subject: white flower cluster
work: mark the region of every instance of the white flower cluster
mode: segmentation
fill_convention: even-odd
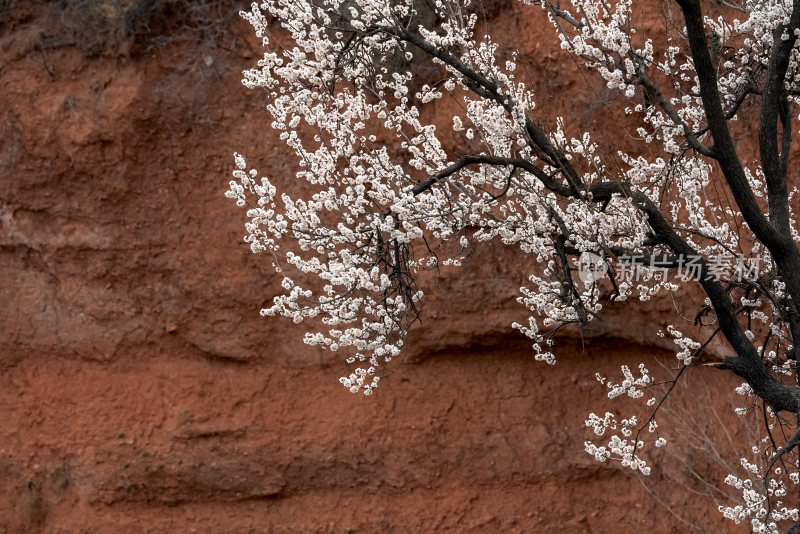
[[[599,461],[618,460],[622,467],[638,471],[645,475],[649,475],[651,470],[646,461],[637,455],[637,451],[643,448],[646,443],[642,440],[638,439],[640,423],[635,415],[618,421],[615,415],[607,411],[603,417],[591,412],[585,422],[586,426],[592,428],[597,436],[604,436],[609,429],[614,430],[619,429],[619,434],[612,434],[605,445],[597,445],[591,441],[585,441],[585,450]],[[644,397],[644,390],[653,384],[653,380],[644,364],[639,364],[640,377],[635,377],[628,366],[621,366],[623,380],[619,383],[613,383],[597,373],[596,379],[608,388],[608,397],[612,399],[625,395],[633,399],[639,399]],[[652,418],[645,422],[649,433],[655,433],[658,427],[656,420]],[[660,447],[666,444],[666,440],[660,437],[655,442],[655,447]],[[647,400],[647,406],[652,406],[654,399]]]
[[[696,129],[703,121],[698,98],[675,97],[668,112],[653,105],[641,111],[646,136],[662,140],[665,156],[649,159],[620,152],[614,169],[608,168],[590,134],[570,135],[563,120],[557,120],[546,141],[566,159],[557,164],[530,143],[531,116],[535,108],[535,94],[516,78],[518,56],[502,52],[490,36],[475,36],[477,17],[466,4],[434,2],[433,9],[442,21],[435,29],[420,25],[412,37],[403,22],[418,10],[411,2],[278,0],[254,6],[244,15],[268,49],[257,68],[245,72],[244,85],[266,89],[273,128],[296,155],[299,169],[295,176],[317,190],[307,200],[280,193],[270,180],[249,169],[240,155],[228,195],[240,205],[249,205],[246,239],[254,252],[271,251],[287,292],[261,313],[288,316],[297,321],[317,317],[331,329],[306,336],[306,341],[332,350],[353,349],[348,361],[369,363],[359,370],[376,377],[387,361],[401,353],[405,332],[415,317],[422,293],[413,283],[418,269],[461,263],[460,256],[441,255],[430,250],[429,239],[483,242],[491,239],[517,246],[537,263],[519,300],[532,314],[525,323],[511,325],[532,339],[537,358],[553,364],[552,338],[544,331],[569,323],[584,324],[601,313],[605,305],[599,285],[566,284],[571,272],[556,241],[578,254],[588,250],[607,258],[612,247],[636,253],[659,253],[658,248],[648,248],[647,217],[630,196],[615,195],[601,205],[589,195],[563,203],[532,169],[514,162],[540,165],[546,175],[579,173],[584,188],[607,179],[610,174],[644,192],[654,203],[669,194],[671,223],[685,230],[687,242],[708,256],[738,247],[738,235],[724,219],[737,216],[723,211],[707,193],[710,167],[697,158],[675,157],[675,146],[684,146],[687,128]],[[609,7],[603,2],[576,2],[572,34],[552,15],[566,49],[582,58],[627,97],[647,80],[648,68],[676,74],[675,92],[685,94],[687,84],[695,84],[689,57],[679,64],[680,48],[670,47],[665,62],[655,62],[652,41],[641,35],[636,46],[632,40],[630,0]],[[452,118],[453,127],[476,152],[499,163],[460,165],[446,149],[434,124],[424,122],[425,108],[446,97],[459,102],[463,113]],[[665,277],[650,276],[636,282],[620,280],[612,300],[622,301],[634,295],[646,301],[661,290],[675,291],[678,286]],[[422,56],[419,46],[446,75],[412,93],[409,89],[415,75],[402,66]],[[473,91],[476,80],[487,80],[495,96]],[[360,391],[359,374],[342,381]],[[317,277],[322,285],[313,289],[308,275]],[[396,150],[377,140],[395,139]],[[764,180],[751,172],[751,179],[760,183]]]
[[[288,316],[297,321],[319,317],[330,330],[307,335],[306,342],[333,350],[353,348],[349,361],[370,364],[341,381],[352,390],[361,390],[363,376],[378,376],[385,363],[399,354],[421,293],[413,283],[417,269],[460,264],[460,256],[413,255],[431,237],[442,241],[456,236],[461,242],[497,240],[518,246],[541,266],[530,276],[531,288],[523,288],[520,302],[533,312],[527,326],[512,325],[533,339],[538,359],[554,363],[550,339],[540,333],[539,323],[548,328],[567,323],[585,323],[602,310],[600,287],[566,288],[561,280],[568,270],[553,246],[559,235],[568,232],[568,245],[581,251],[617,246],[635,249],[646,241],[646,219],[630,198],[615,196],[601,209],[589,196],[564,206],[531,170],[514,166],[513,161],[540,161],[528,139],[529,117],[535,106],[533,93],[515,79],[516,55],[498,61],[498,46],[487,36],[474,39],[475,16],[458,15],[465,6],[438,2],[435,9],[445,21],[435,30],[418,27],[418,38],[433,49],[447,51],[446,57],[432,57],[449,75],[442,84],[423,86],[413,99],[408,92],[412,74],[389,68],[412,52],[399,23],[413,9],[410,3],[275,2],[256,5],[245,16],[269,49],[256,68],[245,73],[244,85],[267,89],[272,125],[299,159],[296,177],[318,189],[308,200],[277,193],[271,181],[246,168],[243,156],[236,155],[237,169],[228,196],[249,207],[246,239],[254,252],[271,251],[287,291],[261,313]],[[455,176],[416,192],[421,177],[434,177],[454,164],[444,149],[434,125],[422,122],[422,108],[445,96],[462,101],[464,114],[453,118],[453,127],[485,154],[509,160],[506,164],[463,166]],[[590,136],[569,137],[561,120],[549,139],[581,173],[586,185],[605,179],[607,171]],[[615,300],[625,300],[635,289],[648,298],[661,287],[673,287],[664,280],[644,284],[621,283]],[[472,82],[466,68],[496,85],[497,99],[479,98],[469,91]],[[648,162],[629,158],[629,175],[655,177]],[[397,159],[387,145],[377,142],[377,130],[394,139],[407,156]],[[274,17],[296,46],[282,46],[267,18]],[[312,291],[308,275],[319,277],[323,285]]]
[[[686,336],[672,325],[667,325],[667,331],[673,339],[673,343],[681,349],[676,354],[677,359],[684,365],[688,365],[692,363],[693,357],[697,350],[701,348],[701,343]],[[658,335],[664,336],[663,332]]]
[[[731,506],[720,505],[719,510],[724,516],[738,524],[742,522],[749,522],[753,532],[775,534],[785,531],[781,522],[791,521],[796,522],[800,516],[799,509],[787,506],[791,487],[800,485],[800,473],[798,473],[796,460],[789,453],[779,462],[768,461],[777,451],[772,432],[777,431],[777,418],[775,412],[767,405],[763,412],[767,420],[762,423],[766,425],[767,433],[752,449],[753,461],[741,457],[739,461],[743,474],[728,474],[723,483],[735,489],[740,496],[737,503]],[[752,387],[745,382],[734,390],[738,394],[752,401],[754,393]],[[740,415],[747,415],[747,408],[736,408],[735,412]],[[773,466],[770,473],[766,463]]]
[[[797,472],[789,473],[788,478],[780,467],[774,468],[775,476],[764,480],[760,477],[763,467],[742,458],[740,463],[746,474],[741,478],[731,474],[727,476],[724,482],[741,493],[741,503],[733,506],[719,506],[719,510],[724,516],[737,524],[748,521],[754,533],[765,534],[778,534],[784,531],[779,528],[781,523],[790,520],[794,522],[798,520],[798,508],[787,507],[785,501],[788,496],[787,478],[792,485],[798,486],[798,476]]]
[[[746,336],[775,374],[795,372],[783,355],[790,347],[785,288],[768,252],[761,247],[720,185],[707,156],[715,154],[695,66],[680,25],[655,39],[636,26],[632,0],[529,1],[532,16],[548,16],[565,51],[601,77],[611,97],[621,102],[620,118],[638,150],[607,149],[600,133],[583,132],[538,106],[522,58],[501,36],[482,35],[480,11],[467,0],[270,0],[243,13],[266,49],[256,68],[245,71],[243,84],[265,92],[270,123],[296,161],[294,176],[262,177],[238,153],[227,196],[246,209],[245,239],[254,253],[270,253],[283,289],[261,313],[310,322],[304,342],[340,354],[350,367],[340,381],[350,391],[371,394],[391,364],[402,357],[409,328],[419,317],[423,293],[417,282],[420,270],[461,265],[467,248],[490,240],[517,249],[529,270],[518,300],[530,313],[512,326],[531,339],[536,359],[554,364],[553,337],[564,325],[584,325],[601,315],[607,305],[633,298],[646,301],[663,291],[676,292],[679,282],[641,264],[645,275],[633,281],[613,272],[621,257],[657,258],[678,252],[663,236],[671,232],[705,261],[739,252],[760,256],[767,269],[745,281],[757,290],[736,299],[737,312],[747,316]],[[775,46],[791,38],[784,30],[792,9],[788,0],[744,1],[741,8],[705,22],[724,112],[733,121],[745,96],[758,93],[766,61]],[[586,449],[600,460],[618,459],[626,466],[644,473],[650,470],[639,456],[637,417],[621,418],[591,414],[585,423],[599,435],[618,430],[602,447],[587,441]],[[653,381],[642,364],[638,378],[625,366],[620,383],[606,382],[609,397],[641,398]],[[607,263],[608,279],[579,279],[575,260],[586,252]],[[678,348],[677,359],[686,367],[703,345],[671,325],[666,329]],[[800,52],[793,48],[785,81],[792,100],[800,101]],[[755,163],[743,175],[759,202],[766,198],[765,174]],[[739,521],[750,507],[726,513]],[[759,525],[778,520],[774,510]],[[655,421],[646,421],[647,430],[657,434]],[[792,238],[800,243],[800,231],[792,225]]]

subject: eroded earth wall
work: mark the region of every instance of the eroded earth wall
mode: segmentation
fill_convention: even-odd
[[[268,258],[253,256],[243,241],[243,213],[224,197],[235,151],[245,153],[279,184],[291,184],[294,161],[267,126],[263,95],[240,87],[241,70],[254,64],[260,51],[230,2],[74,1],[55,3],[0,1],[0,532],[96,533],[271,532],[694,532],[735,531],[716,510],[726,470],[720,462],[737,463],[730,444],[750,439],[730,410],[732,380],[711,370],[695,369],[668,409],[677,423],[663,433],[672,445],[654,453],[655,468],[648,481],[592,459],[584,451],[586,415],[610,407],[594,373],[617,373],[620,365],[647,362],[654,372],[675,367],[673,355],[649,344],[676,306],[669,300],[615,310],[591,335],[566,337],[559,344],[560,361],[554,368],[534,361],[526,343],[508,325],[526,315],[515,299],[527,268],[515,253],[495,247],[477,250],[462,269],[425,280],[431,290],[404,364],[385,380],[373,398],[352,395],[336,382],[344,369],[333,357],[301,344],[303,329],[287,321],[262,319],[257,311],[280,290]],[[548,27],[531,28],[514,5],[500,2],[489,15],[498,26],[521,37],[519,45],[531,58],[531,77],[554,96],[544,105],[565,105],[572,117],[590,124],[608,119],[602,92],[585,91],[581,74],[565,74]]]

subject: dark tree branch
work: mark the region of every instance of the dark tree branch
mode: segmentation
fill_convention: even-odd
[[[656,205],[645,193],[623,182],[602,182],[585,189],[582,181],[563,153],[551,143],[544,131],[527,118],[526,128],[532,142],[564,173],[569,185],[560,184],[540,168],[522,158],[501,158],[493,156],[463,156],[456,162],[414,186],[413,193],[418,194],[470,164],[515,165],[539,178],[547,189],[564,198],[575,198],[602,202],[616,195],[631,198],[638,209],[646,214],[657,242],[665,244],[677,255],[698,256],[697,252],[677,234]],[[697,0],[678,0],[684,12],[692,51],[701,84],[701,95],[715,145],[714,152],[743,215],[756,236],[776,255],[775,251],[787,251],[787,243],[762,213],[744,173],[727,126],[727,121],[720,102],[716,76],[705,39],[702,14]],[[727,357],[719,367],[733,372],[747,381],[755,393],[776,411],[800,412],[800,387],[786,386],[770,374],[739,323],[727,292],[719,283],[708,276],[710,266],[703,260],[700,281],[715,311],[720,329],[734,350],[736,357]],[[497,84],[475,71],[448,52],[439,49],[409,31],[392,29],[397,38],[410,42],[431,56],[440,60],[461,74],[467,87],[479,96],[493,100],[512,113],[513,105],[509,97],[502,95]],[[797,289],[800,296],[800,268],[797,268]],[[788,246],[797,254],[793,244],[789,239]]]
[[[778,113],[783,96],[786,67],[783,62],[787,60],[792,47],[786,52],[784,44],[777,45],[770,60],[770,70],[762,109],[762,126],[759,138],[764,137],[765,148],[762,148],[762,159],[767,158],[767,165],[772,165],[775,172],[766,175],[772,222],[764,215],[746,178],[730,134],[721,105],[716,76],[707,45],[701,9],[699,0],[676,0],[683,12],[692,54],[700,83],[701,95],[710,130],[714,139],[717,159],[736,202],[745,220],[755,235],[769,250],[777,265],[792,301],[791,306],[793,312],[800,301],[800,255],[788,231],[783,231],[784,223],[788,229],[788,209],[785,179],[778,175],[781,164],[779,160],[772,161],[777,155],[776,138],[776,120],[766,108],[771,107]],[[800,19],[800,0],[796,0],[789,26],[796,28]],[[743,371],[741,365],[731,363],[731,369],[738,374]],[[793,340],[799,342],[800,328],[795,332],[793,327]],[[775,95],[767,99],[766,94],[769,90]],[[778,43],[783,43],[778,34]],[[790,138],[784,137],[784,144]]]
[[[664,97],[657,85],[646,75],[644,62],[631,51],[628,58],[637,63],[636,76],[639,84],[643,86],[649,97],[654,100],[672,121],[674,125],[682,128],[685,139],[694,150],[703,155],[714,158],[715,156],[713,147],[706,146],[699,141],[700,133],[695,134],[690,131],[688,126],[675,109]],[[578,30],[584,29],[585,25],[573,17],[569,13],[550,2],[544,2],[554,17],[562,19]],[[613,59],[616,69],[625,72],[619,59]],[[570,39],[559,24],[559,30],[565,38]]]
[[[640,65],[637,70],[637,75],[639,82],[644,88],[652,99],[656,101],[676,126],[683,128],[684,135],[691,148],[703,155],[716,159],[716,154],[714,148],[705,145],[700,142],[695,134],[691,133],[687,124],[683,121],[674,108],[664,97],[661,92],[644,71],[643,65]]]
[[[491,100],[502,106],[510,115],[513,111],[513,103],[509,96],[502,95],[498,85],[473,69],[447,51],[439,49],[429,43],[417,35],[407,30],[388,29],[386,30],[397,37],[414,45],[433,57],[438,59],[457,71],[463,76],[465,85],[477,95]],[[563,171],[566,178],[572,188],[577,191],[583,188],[582,179],[562,152],[555,147],[543,130],[530,119],[526,119],[525,125],[527,133],[534,145],[543,153],[548,164]]]
[[[717,82],[716,73],[707,44],[702,12],[699,0],[676,0],[683,12],[691,51],[700,83],[701,97],[711,133],[714,139],[714,146],[718,161],[740,211],[758,239],[772,251],[785,247],[787,243],[783,237],[770,223],[763,213],[750,187],[733,143],[722,107]]]
[[[773,47],[768,65],[767,78],[763,91],[758,137],[761,161],[767,185],[770,219],[779,232],[786,236],[790,235],[788,198],[785,172],[782,172],[782,156],[787,156],[786,138],[790,129],[784,125],[783,154],[779,150],[777,138],[778,118],[785,103],[785,88],[784,83],[792,50],[797,39],[794,31],[800,24],[800,0],[795,0],[788,26],[781,24],[773,31]],[[788,33],[788,39],[783,39],[783,33]]]
[[[786,454],[790,452],[800,444],[800,431],[798,431],[785,445],[776,451],[776,452],[769,461],[766,467],[765,473],[769,473],[773,467],[776,462],[780,459]]]
[[[496,166],[509,166],[521,168],[538,178],[548,189],[562,196],[572,196],[572,192],[569,187],[557,182],[543,170],[526,160],[519,158],[507,158],[488,155],[467,155],[459,157],[457,161],[432,175],[424,181],[416,183],[412,189],[413,195],[418,195],[428,190],[434,185],[470,165],[477,165],[486,164]]]
[[[730,109],[725,114],[725,119],[730,120],[736,116],[741,106],[749,95],[754,94],[761,94],[758,90],[751,85],[748,85],[739,93]],[[695,137],[700,137],[709,131],[710,128],[707,126],[694,133]]]

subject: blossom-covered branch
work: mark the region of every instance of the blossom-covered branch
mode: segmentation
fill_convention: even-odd
[[[567,325],[585,326],[618,301],[644,301],[694,283],[706,293],[705,307],[696,315],[724,337],[732,352],[714,366],[742,377],[744,393],[762,399],[773,418],[784,412],[800,414],[798,371],[800,332],[800,255],[795,215],[792,211],[792,121],[800,93],[800,0],[726,4],[708,18],[697,0],[676,0],[683,20],[669,19],[663,34],[651,35],[634,25],[631,0],[614,2],[572,0],[570,5],[524,0],[531,21],[551,25],[562,46],[565,68],[576,63],[606,86],[619,105],[619,121],[635,134],[638,146],[607,148],[603,130],[585,131],[540,109],[541,96],[520,72],[528,59],[500,36],[491,36],[469,0],[271,0],[243,13],[267,49],[257,68],[245,71],[244,85],[265,90],[272,127],[296,158],[295,186],[283,191],[238,156],[228,196],[247,208],[246,239],[254,253],[270,253],[284,289],[262,313],[310,322],[304,342],[343,354],[353,371],[339,380],[352,392],[372,393],[391,362],[404,353],[407,332],[421,315],[421,270],[461,265],[467,248],[492,240],[518,251],[531,271],[518,299],[527,312],[513,327],[531,339],[535,359],[555,364],[554,334]],[[646,474],[636,417],[619,419],[611,413],[586,420],[599,436],[620,428],[603,446],[589,442],[586,449],[600,460],[614,459]],[[735,521],[750,518],[755,531],[774,532],[781,521],[797,521],[797,509],[772,506],[778,492],[743,498],[751,505],[723,511]],[[625,366],[621,383],[600,377],[612,397],[642,398],[654,382],[643,364],[638,378]],[[706,347],[671,324],[666,330],[677,346],[678,378]],[[760,161],[745,161],[732,130],[734,121],[756,125]],[[763,272],[735,273],[718,261],[734,254],[763,261]],[[666,276],[690,257],[696,260],[696,276],[688,281]],[[588,259],[604,276],[586,276],[579,263]],[[442,100],[452,112],[445,125],[434,111]],[[620,272],[633,267],[646,271],[634,280]],[[743,117],[742,108],[756,102],[760,113]],[[651,433],[658,427],[653,412],[646,422]],[[751,490],[736,476],[729,483]],[[650,396],[647,407],[663,404]],[[663,3],[670,18],[674,4]]]

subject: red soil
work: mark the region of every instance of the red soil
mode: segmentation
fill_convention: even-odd
[[[188,39],[130,51],[102,41],[100,52],[86,49],[81,40],[58,41],[58,25],[32,8],[0,23],[0,286],[0,532],[94,533],[175,532],[648,532],[733,531],[693,472],[720,487],[725,473],[712,459],[717,447],[729,451],[726,432],[747,441],[727,403],[733,382],[718,372],[692,368],[689,379],[695,389],[679,391],[669,405],[675,420],[690,421],[709,433],[701,439],[679,425],[663,431],[672,444],[653,456],[658,466],[648,481],[595,461],[582,450],[591,433],[583,424],[589,411],[604,412],[608,405],[594,372],[617,373],[621,364],[673,362],[670,355],[645,344],[669,317],[673,303],[660,300],[647,309],[624,307],[612,314],[587,342],[563,340],[555,368],[534,362],[526,344],[507,325],[525,315],[514,299],[525,270],[508,251],[484,249],[461,271],[445,271],[411,342],[409,360],[384,382],[372,399],[352,395],[336,382],[343,369],[326,355],[301,344],[303,330],[285,321],[260,319],[257,311],[279,289],[267,258],[253,256],[242,242],[242,213],[223,195],[236,151],[261,156],[261,171],[290,181],[292,161],[267,130],[260,94],[239,87],[240,70],[253,64],[257,49],[241,24],[234,23],[219,46]],[[553,77],[561,69],[548,58],[555,48],[532,35],[523,43],[540,57],[532,67],[551,88],[567,91],[581,84],[580,78]],[[588,122],[601,120],[603,111],[572,102]]]

